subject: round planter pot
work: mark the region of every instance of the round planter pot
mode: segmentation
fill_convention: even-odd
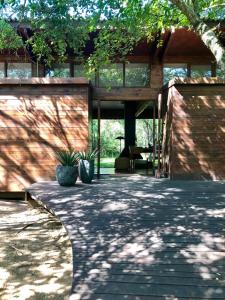
[[[79,162],[79,176],[82,182],[85,183],[91,183],[93,179],[94,175],[94,160],[90,161],[81,159]]]
[[[73,166],[66,166],[58,165],[56,168],[56,178],[59,184],[59,185],[64,186],[74,186],[76,182],[78,175],[78,168],[77,166],[71,167]]]

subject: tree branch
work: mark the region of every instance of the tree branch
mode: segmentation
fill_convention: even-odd
[[[205,45],[210,49],[216,60],[223,70],[225,69],[225,50],[213,29],[210,28],[196,13],[193,5],[189,5],[183,0],[171,0],[172,3],[186,16],[198,35],[199,35]]]
[[[171,0],[172,3],[178,8],[179,8],[182,13],[186,16],[193,26],[197,26],[201,21],[201,20],[194,10],[194,6],[192,5],[188,5],[185,1],[181,0]]]

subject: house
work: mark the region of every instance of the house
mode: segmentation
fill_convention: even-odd
[[[193,179],[225,179],[225,82],[222,78],[224,75],[216,65],[214,57],[196,34],[189,30],[182,28],[173,32],[167,31],[162,35],[162,42],[159,48],[157,39],[151,42],[141,41],[122,63],[118,57],[112,65],[100,68],[90,80],[84,77],[83,66],[77,63],[75,57],[70,57],[67,62],[60,64],[56,61],[49,70],[44,64],[36,62],[31,51],[20,50],[16,56],[10,49],[0,53],[0,191],[20,191],[35,181],[54,179],[55,163],[54,151],[67,147],[74,147],[78,150],[86,149],[90,145],[91,125],[91,120],[109,118],[113,119],[125,118],[125,146],[135,144],[135,121],[137,117],[160,119],[159,126],[159,132],[163,132],[163,137],[159,136],[154,137],[160,144],[163,139],[161,170],[173,179],[189,178]],[[90,54],[92,46],[87,46],[86,55]],[[175,77],[181,78],[171,81]]]

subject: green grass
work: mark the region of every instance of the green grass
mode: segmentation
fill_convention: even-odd
[[[114,168],[115,158],[101,158],[101,160],[100,164],[101,168]],[[97,166],[97,161],[95,163]]]
[[[114,168],[115,160],[115,158],[111,158],[109,157],[107,158],[101,158],[101,162],[100,164],[101,168]],[[155,164],[155,168],[157,168],[158,164],[158,162],[156,159],[154,166]],[[97,168],[97,160],[95,160],[95,165]]]

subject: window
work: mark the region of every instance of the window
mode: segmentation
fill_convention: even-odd
[[[88,76],[83,65],[74,65],[74,77],[85,77],[87,78]],[[91,74],[90,78],[87,79],[91,80],[92,84],[95,84],[95,74],[93,74],[95,73]]]
[[[4,78],[5,76],[5,64],[4,63],[0,63],[0,78]]]
[[[165,66],[164,64],[163,75],[163,83],[165,84],[169,81],[175,77],[187,77],[187,65],[185,64],[166,64]]]
[[[87,74],[86,74],[84,66],[82,65],[75,64],[74,67],[74,77],[85,77],[87,78]],[[93,74],[95,73],[91,74],[90,78],[87,79],[92,80],[91,81],[94,86],[95,84],[95,74]]]
[[[78,64],[74,65],[74,77],[86,77],[85,70],[83,66],[84,65],[76,65]]]
[[[48,77],[70,77],[70,64],[68,63],[65,63],[61,64],[54,64],[50,70],[49,69],[46,75]]]
[[[148,86],[149,84],[149,78],[150,78],[149,74],[150,72],[148,63],[130,63],[125,65],[125,86],[130,87],[141,87]]]
[[[218,77],[225,78],[225,71],[222,71],[220,67],[218,65],[216,72],[216,74]]]
[[[192,78],[201,77],[210,77],[212,76],[211,69],[211,65],[192,65],[191,68],[191,76]]]
[[[7,76],[13,78],[25,78],[32,77],[32,74],[31,63],[8,63],[7,72]]]
[[[112,87],[123,86],[123,65],[122,63],[118,63],[116,64],[111,64],[113,65],[103,67],[99,69],[99,86],[102,87]]]

